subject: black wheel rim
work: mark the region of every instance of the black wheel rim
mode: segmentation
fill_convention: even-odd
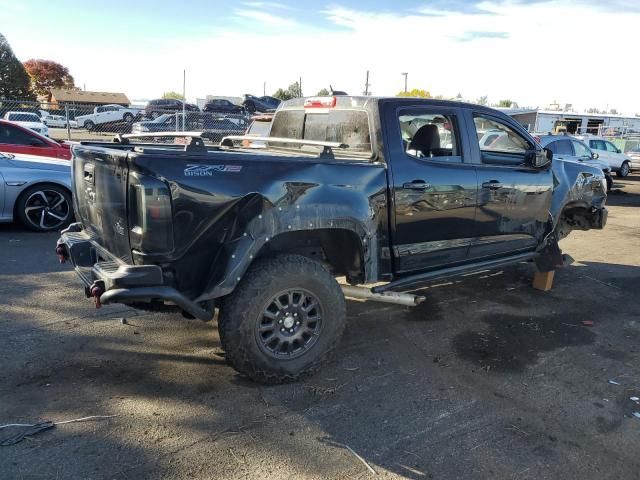
[[[280,359],[291,359],[299,357],[309,351],[317,342],[321,331],[323,316],[322,306],[318,299],[309,291],[300,288],[284,290],[273,296],[266,304],[257,320],[256,331],[256,340],[261,350],[271,358]]]
[[[64,195],[57,190],[49,189],[39,189],[28,196],[25,202],[24,214],[27,220],[35,227],[44,230],[50,230],[55,229],[63,225],[67,220],[70,214],[70,207],[68,202]]]

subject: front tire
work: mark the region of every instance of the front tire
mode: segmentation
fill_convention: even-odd
[[[616,172],[617,176],[623,178],[629,175],[630,171],[630,167],[629,162],[625,161],[621,166],[619,170]]]
[[[234,292],[223,301],[220,312],[219,327],[220,338],[228,361],[236,370],[257,382],[265,384],[277,384],[299,380],[316,372],[328,358],[340,341],[346,322],[346,304],[341,288],[333,277],[321,264],[301,255],[282,255],[276,257],[259,260],[251,266]]]

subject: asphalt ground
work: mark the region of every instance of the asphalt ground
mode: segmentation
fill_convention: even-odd
[[[350,301],[348,325],[335,359],[315,376],[302,383],[273,387],[259,386],[238,375],[225,362],[215,324],[186,319],[174,314],[150,314],[116,304],[95,310],[69,266],[58,264],[53,252],[57,235],[29,233],[16,225],[0,225],[0,424],[60,421],[94,415],[118,415],[107,419],[61,425],[11,446],[0,447],[0,479],[365,479],[369,478],[448,479],[640,479],[640,419],[633,416],[640,406],[629,397],[640,397],[640,175],[616,182],[621,189],[609,196],[609,223],[603,231],[573,232],[561,245],[577,262],[557,273],[553,290],[544,293],[531,288],[532,268],[527,264],[447,282],[423,290],[428,301],[416,308]]]

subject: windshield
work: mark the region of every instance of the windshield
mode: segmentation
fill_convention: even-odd
[[[7,120],[11,121],[34,122],[40,122],[40,118],[35,114],[27,113],[9,113]]]

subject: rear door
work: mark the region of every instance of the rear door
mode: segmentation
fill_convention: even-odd
[[[469,159],[468,143],[462,133],[465,129],[461,111],[454,107],[427,107],[423,105],[405,106],[389,103],[384,113],[390,169],[389,179],[393,204],[392,216],[395,269],[397,274],[418,272],[465,261],[473,232],[475,218],[477,183],[475,168]]]
[[[541,169],[532,168],[525,165],[525,153],[532,149],[540,149],[520,128],[503,118],[481,111],[476,112],[469,110],[467,124],[472,128],[469,137],[477,139],[472,148],[476,153],[473,157],[477,159],[478,199],[476,224],[470,249],[470,258],[474,260],[522,252],[534,249],[546,233],[553,190],[553,175],[550,165]],[[483,141],[488,135],[496,137],[491,141]]]

